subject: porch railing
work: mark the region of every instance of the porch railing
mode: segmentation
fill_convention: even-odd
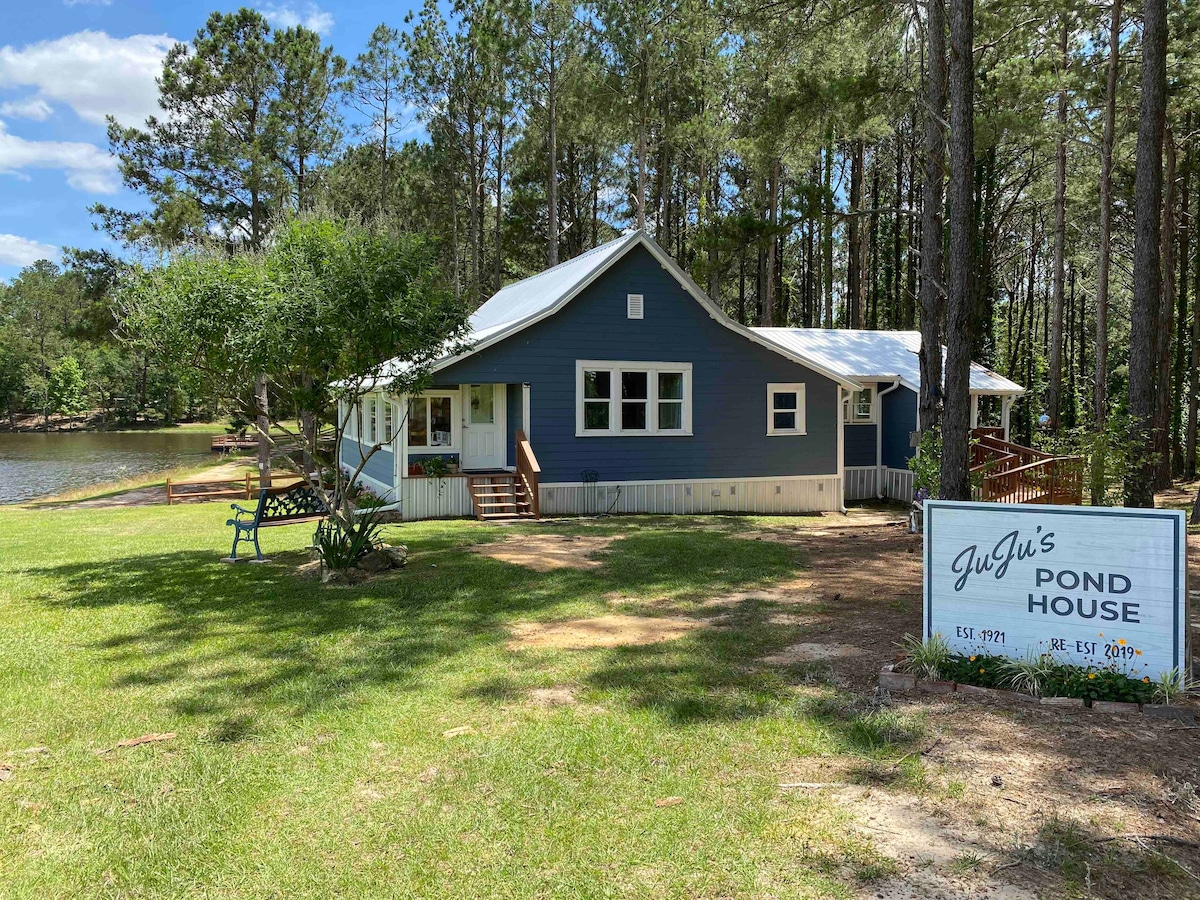
[[[1082,504],[1083,482],[1083,457],[1062,457],[1006,441],[995,436],[996,429],[977,429],[972,431],[971,470],[975,499],[993,502],[1077,505]]]
[[[523,430],[516,430],[516,471],[528,500],[530,510],[535,518],[540,518],[539,478],[541,470],[529,440]]]

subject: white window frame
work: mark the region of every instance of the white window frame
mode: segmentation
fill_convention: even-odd
[[[773,436],[806,435],[806,383],[768,383],[766,395],[766,435]],[[774,424],[774,413],[779,412],[792,412],[796,412],[796,427],[792,429],[777,429]],[[795,393],[797,397],[796,409],[775,409],[774,404],[775,393]]]
[[[365,444],[372,446],[376,443],[378,432],[378,395],[370,394],[366,399],[366,403],[368,407],[364,420]]]
[[[874,384],[864,383],[863,389],[871,392],[870,405],[870,414],[868,418],[857,418],[855,414],[856,402],[856,397],[861,391],[850,389],[849,395],[845,401],[844,418],[846,425],[872,425],[878,422],[878,404],[879,400],[877,388]]]
[[[593,360],[576,360],[576,437],[605,437],[692,436],[693,403],[692,398],[692,362],[656,362]],[[647,372],[647,429],[629,430],[620,428],[620,393],[621,375],[626,372]],[[601,430],[584,428],[584,374],[588,371],[605,371],[610,373],[609,429]],[[658,377],[660,373],[679,373],[683,375],[682,429],[658,429]]]
[[[416,395],[406,396],[403,407],[404,413],[401,423],[405,448],[410,454],[429,455],[457,453],[461,452],[462,394],[460,389],[432,389]],[[408,402],[424,401],[426,405],[427,434],[429,418],[429,399],[449,398],[451,405],[450,409],[451,423],[451,445],[413,445],[409,443],[409,425]]]
[[[395,412],[390,398],[386,396],[381,396],[382,409],[383,444],[387,445],[391,445],[395,436]]]

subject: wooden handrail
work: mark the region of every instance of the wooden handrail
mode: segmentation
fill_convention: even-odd
[[[541,469],[527,437],[523,430],[518,429],[515,434],[516,442],[516,467],[518,476],[521,480],[529,502],[531,511],[535,519],[540,518],[539,480]]]

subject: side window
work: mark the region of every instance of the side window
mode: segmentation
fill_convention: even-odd
[[[844,422],[851,424],[871,424],[875,422],[874,401],[874,390],[870,386],[858,391],[852,392],[844,404]]]
[[[772,383],[767,385],[767,435],[797,435],[806,433],[806,418],[805,385],[801,383]]]

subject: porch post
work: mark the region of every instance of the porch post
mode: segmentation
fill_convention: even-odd
[[[528,383],[522,383],[522,423],[524,432],[527,440],[531,440],[531,425],[530,421],[531,399],[531,385]]]
[[[972,394],[970,400],[970,424],[972,429],[978,428],[979,410],[979,398],[977,394]]]
[[[1012,395],[1006,395],[1002,397],[1002,411],[1001,416],[1004,439],[1007,443],[1010,439],[1010,430],[1011,410],[1016,398]]]

